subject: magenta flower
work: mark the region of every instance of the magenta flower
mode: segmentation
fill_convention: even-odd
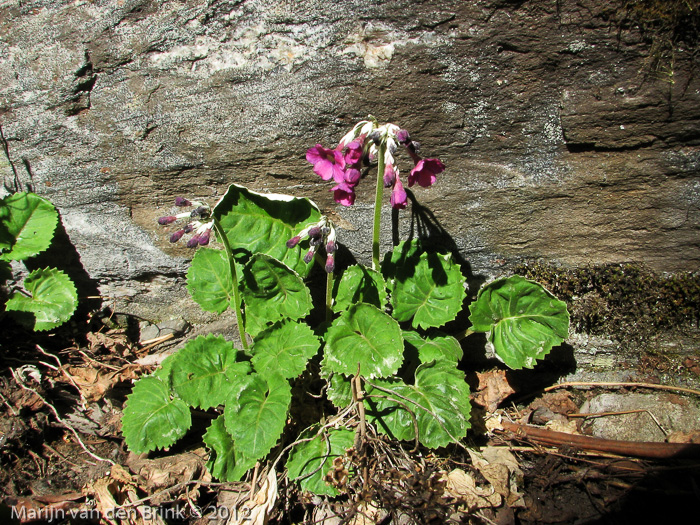
[[[393,187],[397,179],[397,175],[395,170],[392,164],[387,164],[383,175],[383,179],[384,187],[388,188]]]
[[[356,197],[353,186],[344,182],[340,183],[331,189],[334,193],[334,200],[338,203],[344,206],[352,206],[354,203]]]
[[[347,145],[345,152],[344,159],[346,165],[353,166],[359,164],[362,158],[363,154],[363,140],[359,139],[355,139]]]
[[[415,166],[411,171],[408,177],[408,183],[410,188],[416,183],[423,187],[428,187],[436,182],[436,175],[444,171],[445,167],[443,163],[438,159],[421,159],[416,162]]]
[[[397,177],[390,198],[390,202],[392,207],[398,209],[404,209],[407,204],[407,194],[400,179]]]
[[[359,181],[361,177],[361,174],[359,170],[354,168],[349,168],[345,170],[344,178],[344,182],[351,186],[355,186]]]
[[[340,151],[324,148],[320,143],[306,151],[306,159],[314,166],[313,171],[324,180],[328,180],[332,179],[339,183],[344,180],[344,173],[345,161]]]

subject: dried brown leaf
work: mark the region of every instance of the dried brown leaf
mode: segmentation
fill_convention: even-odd
[[[488,412],[494,412],[502,401],[515,392],[509,383],[506,377],[506,372],[502,370],[493,370],[482,373],[477,373],[479,383],[477,391],[471,399],[476,403],[486,408]]]

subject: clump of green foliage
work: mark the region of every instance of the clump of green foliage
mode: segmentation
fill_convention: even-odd
[[[37,331],[52,330],[71,318],[77,306],[78,300],[76,289],[70,277],[62,271],[55,268],[42,268],[34,270],[27,275],[21,286],[15,284],[9,287],[5,284],[13,278],[12,261],[24,261],[33,258],[48,248],[53,240],[54,232],[59,220],[58,212],[51,202],[32,193],[19,192],[0,199],[0,287],[3,293],[4,314],[13,315],[16,319]]]
[[[700,319],[700,272],[682,272],[670,275],[659,275],[638,265],[630,264],[616,264],[578,268],[561,268],[540,264],[518,266],[514,272],[528,278],[538,280],[556,295],[569,304],[573,328],[579,332],[614,335],[621,340],[635,342],[648,338],[654,332],[699,325]]]
[[[310,200],[286,195],[264,195],[234,184],[206,216],[207,223],[196,221],[170,236],[175,243],[189,233],[188,246],[199,247],[187,275],[187,287],[193,298],[205,311],[220,313],[232,309],[238,321],[240,348],[218,336],[200,336],[166,359],[158,371],[137,381],[124,409],[122,428],[127,448],[138,454],[172,446],[192,427],[191,409],[208,410],[214,418],[202,437],[211,454],[208,466],[214,477],[237,482],[258,462],[268,457],[275,463],[284,458],[289,479],[298,481],[302,490],[321,495],[337,496],[341,488],[329,482],[327,475],[334,466],[347,467],[347,450],[363,451],[369,426],[378,434],[436,449],[464,439],[470,426],[470,393],[464,372],[458,366],[464,352],[458,339],[440,330],[465,309],[466,277],[452,254],[428,250],[419,238],[402,241],[380,259],[379,234],[383,188],[392,186],[391,205],[402,210],[406,198],[392,156],[399,142],[409,144],[408,134],[395,126],[378,126],[374,120],[360,122],[334,151],[317,145],[306,154],[323,180],[336,178],[335,199],[351,206],[360,172],[354,168],[343,170],[342,149],[353,164],[378,159],[372,268],[359,264],[341,270],[335,268],[336,236],[334,224]],[[569,335],[569,316],[565,304],[537,283],[516,275],[485,284],[469,307],[470,333],[485,333],[497,356],[511,369],[531,368]],[[298,423],[289,420],[295,386],[312,367],[317,370],[327,400],[337,414],[314,422],[299,432]],[[326,283],[325,321],[313,321],[314,299],[307,282],[315,265],[321,266]],[[409,149],[415,164],[408,181],[424,186],[432,184],[444,166],[435,159],[423,159]],[[174,224],[180,218],[202,218],[202,205],[192,212],[169,215],[159,220],[162,225]],[[212,232],[224,249],[207,247]],[[179,198],[175,206],[196,206],[190,200]]]

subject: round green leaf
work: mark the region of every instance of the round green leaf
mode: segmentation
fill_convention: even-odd
[[[58,213],[54,206],[48,200],[31,193],[17,193],[6,197],[3,201],[4,214],[3,225],[4,237],[9,236],[13,241],[11,250],[1,254],[0,258],[7,260],[23,260],[36,255],[48,248],[53,237],[58,221]]]
[[[141,379],[135,383],[132,393],[128,396],[122,419],[122,431],[129,450],[138,454],[170,446],[185,434],[191,425],[190,409],[182,400],[170,397],[170,392],[166,384],[154,377],[150,376]]]
[[[275,324],[270,328],[258,334],[250,350],[253,355],[252,363],[256,371],[267,378],[270,374],[278,374],[286,378],[293,378],[302,373],[306,367],[308,361],[318,352],[320,345],[319,340],[308,325],[297,323],[291,320],[285,320]]]
[[[402,241],[394,248],[392,252],[387,253],[381,267],[382,273],[387,280],[399,279],[403,281],[412,277],[415,273],[415,268],[418,264],[423,251],[418,240],[413,240],[409,241]]]
[[[454,337],[437,332],[431,334],[424,338],[414,331],[407,330],[402,332],[404,338],[406,349],[411,351],[418,359],[422,363],[428,363],[432,361],[444,359],[456,363],[460,361],[463,355],[463,351],[458,341]]]
[[[245,305],[246,325],[246,331],[254,337],[268,325],[284,318],[297,319],[304,317],[310,313],[312,305],[312,301],[310,293],[300,276],[280,261],[264,254],[256,253],[243,270],[242,285],[242,294]]]
[[[483,287],[479,292],[476,299],[470,306],[472,330],[476,332],[489,332],[488,339],[493,346],[497,356],[512,369],[533,368],[537,360],[547,355],[553,346],[561,344],[568,335],[569,325],[569,314],[565,303],[557,299],[540,284],[526,279],[520,276],[514,276],[495,281]]]
[[[335,458],[345,456],[347,450],[353,447],[354,441],[354,432],[343,428],[338,428],[319,435],[308,441],[297,444],[292,449],[286,463],[289,479],[294,480],[298,479],[302,490],[318,495],[335,496],[339,494],[338,490],[325,480],[326,475],[334,466],[333,462]],[[317,430],[313,429],[302,434],[301,438],[312,437]]]
[[[392,290],[392,296],[393,316],[400,321],[407,321],[412,318],[412,326],[424,328],[439,327],[454,319],[461,310],[463,301],[466,295],[465,288],[466,279],[462,274],[458,265],[453,262],[451,255],[431,253],[422,253],[414,267],[409,270],[405,268],[397,272]],[[405,275],[411,270],[413,275]]]
[[[332,372],[326,367],[325,358],[321,363],[321,369],[320,374],[322,378],[326,380],[327,384],[326,394],[328,398],[334,406],[340,409],[347,407],[353,400],[352,393],[351,380],[342,374]]]
[[[233,286],[230,267],[225,252],[209,248],[199,248],[196,253],[187,274],[187,288],[193,298],[205,311],[221,313],[227,309],[233,300]]]
[[[360,265],[355,265],[346,269],[343,273],[340,279],[335,279],[333,292],[334,300],[332,308],[334,312],[340,312],[346,310],[353,305],[362,302],[371,304],[383,310],[387,303],[386,285],[384,280],[380,273]]]
[[[71,279],[63,271],[53,268],[33,270],[24,281],[24,287],[30,295],[29,297],[19,292],[13,293],[6,304],[6,310],[27,313],[33,316],[34,329],[38,331],[50,330],[62,324],[71,318],[77,306],[78,300],[76,288]]]
[[[286,195],[266,194],[257,193],[240,186],[233,184],[212,211],[226,234],[233,252],[243,250],[250,255],[258,252],[266,254],[281,261],[302,276],[307,275],[311,265],[303,262],[303,256],[308,248],[308,242],[304,241],[293,249],[286,248],[286,241],[293,237],[306,226],[319,221],[321,215],[315,204],[309,200]]]
[[[396,321],[375,307],[365,303],[360,303],[353,306],[334,321],[327,331],[326,336],[325,362],[329,371],[350,376],[357,374],[359,362],[361,365],[361,374],[369,378],[389,376],[397,372],[403,360],[403,340],[400,328]]]
[[[236,362],[237,351],[230,342],[226,341],[222,336],[209,335],[199,337],[190,341],[173,356],[169,364],[171,386],[182,400],[194,407],[198,407],[204,410],[224,403],[235,385],[239,384],[250,372],[250,364],[246,362]]]
[[[392,401],[392,394],[376,389],[368,388],[368,394],[377,394],[386,397],[380,398],[368,398],[366,402],[368,419],[376,425],[378,429],[397,439],[404,440],[415,440],[415,426],[407,408],[414,414],[417,424],[420,442],[428,448],[436,448],[445,446],[457,439],[465,437],[470,424],[470,391],[465,379],[464,373],[457,369],[454,363],[446,360],[440,360],[434,362],[420,365],[416,371],[414,385],[409,385],[396,381],[377,381],[378,386],[397,394]]]
[[[232,482],[240,481],[248,470],[255,465],[257,459],[244,457],[239,453],[235,446],[232,436],[226,431],[225,424],[225,416],[221,415],[212,422],[203,437],[204,443],[212,452],[207,463],[207,467],[215,478],[223,481]]]
[[[280,377],[267,379],[257,373],[244,378],[229,396],[224,413],[226,417],[226,428],[232,436],[237,447],[241,454],[247,457],[259,459],[265,456],[277,442],[285,426],[289,405],[291,401],[291,388],[287,380]]]

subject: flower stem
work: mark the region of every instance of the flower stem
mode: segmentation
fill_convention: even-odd
[[[377,184],[376,188],[374,214],[372,246],[372,251],[373,269],[379,271],[380,243],[381,209],[383,196],[384,184],[383,178],[385,166],[386,141],[382,140],[378,148]]]
[[[333,314],[332,307],[332,299],[333,283],[334,277],[333,272],[327,272],[326,293],[326,300],[325,309],[326,322],[329,323],[332,321]]]
[[[217,218],[214,216],[214,224],[217,234],[223,245],[229,262],[232,280],[233,302],[233,306],[242,346],[247,351],[248,345],[244,328],[241,304],[241,300],[238,288],[238,281],[235,263],[230,245],[227,237]]]

